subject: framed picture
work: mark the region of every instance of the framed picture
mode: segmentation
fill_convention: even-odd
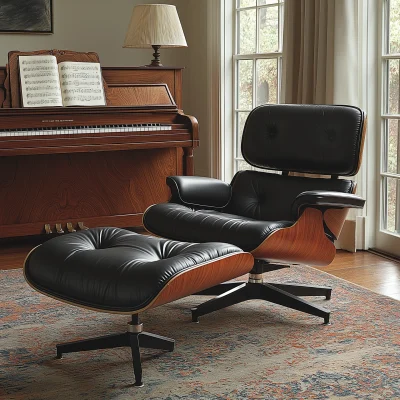
[[[0,33],[38,33],[49,34],[53,33],[53,23],[52,0],[0,0]]]

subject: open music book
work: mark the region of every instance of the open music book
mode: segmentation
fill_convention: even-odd
[[[34,55],[30,56],[19,56],[19,69],[21,84],[22,103],[24,107],[80,106],[93,106],[106,105],[100,64],[91,62],[79,62],[65,61],[57,64],[57,58],[52,55]]]

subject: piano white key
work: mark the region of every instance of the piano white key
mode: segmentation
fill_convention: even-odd
[[[47,136],[51,135],[55,136],[60,135],[88,134],[107,133],[118,133],[141,132],[145,131],[147,132],[168,130],[172,130],[172,126],[156,123],[149,123],[145,124],[128,124],[112,125],[98,126],[100,125],[92,126],[71,126],[65,127],[41,128],[27,129],[27,128],[11,130],[0,130],[0,137],[21,137],[25,136],[29,137],[40,136]]]

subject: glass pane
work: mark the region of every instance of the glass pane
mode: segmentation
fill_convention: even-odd
[[[237,115],[237,142],[237,157],[241,157],[241,144],[244,126],[247,118],[249,114],[249,112],[238,112]]]
[[[400,92],[399,77],[400,63],[400,59],[393,60],[389,60],[388,63],[388,114],[400,114]]]
[[[279,18],[278,6],[263,8],[259,9],[259,52],[264,53],[277,52],[279,49]]]
[[[238,12],[238,30],[239,34],[238,45],[238,54],[251,54],[256,52],[256,9],[251,9],[247,10]]]
[[[278,61],[277,59],[259,59],[256,63],[257,84],[256,93],[257,97],[256,99],[257,105],[269,103],[277,104],[278,100],[278,69],[277,65]]]
[[[238,7],[240,8],[256,6],[256,0],[238,0]]]
[[[279,0],[258,0],[257,3],[259,6],[264,5],[275,4],[279,2]]]
[[[390,8],[389,31],[389,53],[400,53],[400,0],[390,0]]]
[[[400,174],[400,161],[399,157],[400,149],[400,124],[399,120],[389,120],[386,125],[387,133],[387,172]]]
[[[384,183],[386,198],[386,224],[385,229],[391,232],[400,233],[400,206],[397,199],[400,199],[400,180],[393,178],[384,178]]]
[[[238,109],[252,109],[253,87],[253,60],[238,60],[238,103],[237,105]]]

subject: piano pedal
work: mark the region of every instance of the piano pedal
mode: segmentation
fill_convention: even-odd
[[[57,234],[63,234],[64,232],[60,223],[56,223],[58,224],[55,224],[55,226]]]
[[[46,224],[44,225],[45,233],[47,234],[51,234],[54,232],[52,232],[50,224]]]
[[[68,222],[66,225],[68,232],[73,233],[71,232],[76,232],[76,231],[73,226],[71,222]]]
[[[78,226],[80,230],[88,230],[89,228],[84,225],[84,222],[78,222]]]

